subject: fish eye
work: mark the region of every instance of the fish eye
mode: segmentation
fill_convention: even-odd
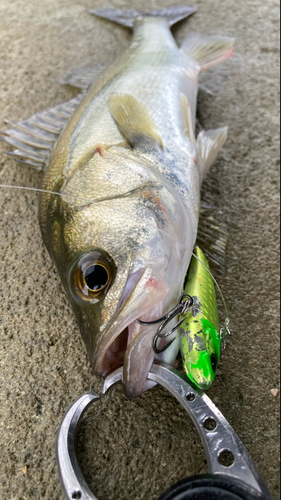
[[[74,291],[75,297],[79,296],[85,300],[94,300],[98,297],[101,298],[106,292],[114,280],[116,268],[113,260],[106,252],[98,251],[95,251],[82,255],[74,265],[70,274],[70,281],[71,291]]]
[[[84,273],[84,278],[87,286],[90,291],[99,291],[103,289],[107,284],[109,279],[109,275],[107,270],[104,266],[97,263],[92,265],[88,267]]]

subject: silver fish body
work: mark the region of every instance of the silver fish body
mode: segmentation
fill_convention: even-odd
[[[157,16],[137,16],[133,22],[134,32],[130,47],[91,87],[77,108],[57,141],[44,176],[43,189],[50,193],[41,193],[39,215],[42,234],[49,252],[55,263],[76,315],[94,370],[103,376],[122,364],[125,390],[128,397],[138,397],[149,385],[146,376],[155,356],[152,345],[157,326],[145,327],[135,322],[139,319],[150,321],[161,316],[176,304],[182,291],[184,278],[196,238],[200,203],[200,187],[203,175],[217,155],[226,137],[226,128],[199,135],[197,143],[194,136],[198,77],[201,70],[231,55],[230,42],[218,37],[210,41],[192,34],[180,50],[170,32],[168,19]],[[172,365],[179,350],[179,337],[159,358]]]

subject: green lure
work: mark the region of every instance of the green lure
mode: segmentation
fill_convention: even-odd
[[[190,380],[200,388],[204,390],[209,388],[215,376],[219,359],[221,347],[221,342],[219,330],[219,321],[215,290],[213,279],[208,271],[209,267],[208,261],[200,248],[196,247],[188,272],[186,284],[184,292],[193,298],[193,304],[190,310],[179,318],[184,320],[180,327],[180,336],[181,340],[180,347],[185,371]]]

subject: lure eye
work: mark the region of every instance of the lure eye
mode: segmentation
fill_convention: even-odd
[[[102,290],[107,284],[109,279],[109,275],[108,272],[104,266],[97,264],[93,264],[95,265],[92,265],[85,271],[84,276],[85,281],[87,286],[90,291],[94,292],[98,292]]]
[[[101,297],[107,291],[115,276],[115,272],[116,268],[113,260],[109,255],[104,252],[99,251],[95,251],[90,253],[83,255],[73,267],[70,276],[70,281],[71,289],[75,294],[76,298],[78,294],[83,300],[96,300],[98,296]]]

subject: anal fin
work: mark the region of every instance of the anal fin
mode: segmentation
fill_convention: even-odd
[[[76,108],[83,98],[84,94],[80,94],[73,99],[41,113],[37,113],[28,119],[21,122],[6,122],[13,127],[0,133],[0,139],[14,148],[13,150],[6,153],[12,156],[18,162],[29,166],[37,170],[43,170],[48,164],[50,152],[55,144],[60,134],[65,127]]]
[[[233,38],[218,36],[206,36],[196,33],[190,33],[184,41],[181,50],[190,57],[197,61],[200,65],[202,71],[206,70],[230,57],[234,54],[233,49],[234,40]]]

